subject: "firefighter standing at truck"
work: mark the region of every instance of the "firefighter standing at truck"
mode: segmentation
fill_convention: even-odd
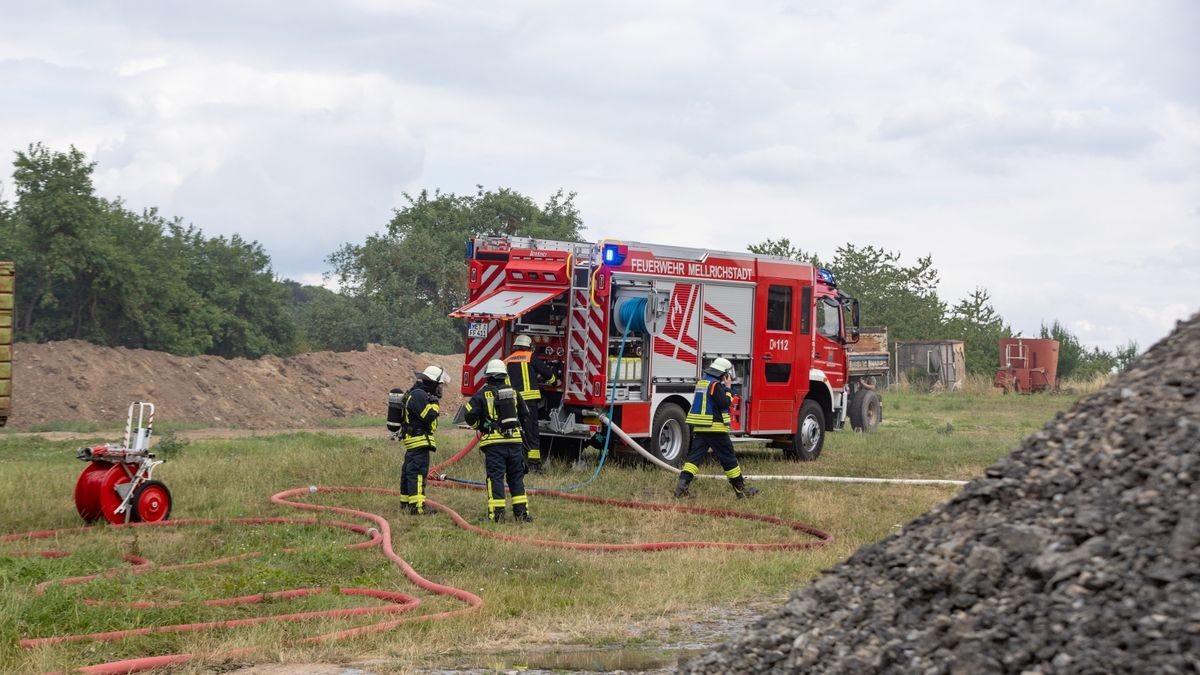
[[[417,373],[417,380],[407,392],[393,388],[389,394],[388,429],[392,432],[391,437],[402,442],[405,448],[405,453],[401,476],[400,497],[401,503],[406,505],[410,514],[419,515],[434,512],[425,510],[425,483],[430,461],[430,453],[436,451],[436,441],[435,436],[444,384],[451,380],[442,366],[432,365]]]
[[[542,397],[541,387],[557,384],[556,372],[550,368],[533,349],[531,337],[522,333],[514,339],[513,347],[514,351],[504,360],[511,385],[523,398],[530,410],[530,414],[524,423],[522,435],[529,472],[536,474],[543,473],[541,464],[539,420],[539,408]]]
[[[511,497],[513,517],[518,522],[532,522],[523,481],[525,470],[525,455],[522,443],[522,427],[532,415],[520,394],[509,384],[506,364],[497,358],[488,362],[485,368],[486,383],[464,406],[466,423],[480,432],[479,446],[485,455],[486,485],[488,496],[487,519],[497,523],[505,521],[505,484]]]
[[[730,389],[733,379],[733,369],[730,361],[720,357],[713,360],[696,385],[692,407],[685,421],[693,428],[691,445],[674,491],[674,497],[690,496],[689,487],[709,449],[713,450],[738,498],[750,497],[760,492],[757,488],[746,486],[730,435],[730,411],[732,399]]]

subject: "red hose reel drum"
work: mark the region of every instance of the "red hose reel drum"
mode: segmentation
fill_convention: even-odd
[[[135,401],[130,407],[123,446],[108,444],[80,448],[76,457],[88,463],[77,479],[74,494],[77,511],[86,522],[91,523],[103,518],[111,523],[120,524],[131,522],[155,522],[166,520],[170,514],[172,501],[170,493],[164,484],[152,478],[153,469],[163,462],[148,451],[154,411],[152,403]],[[134,423],[135,409],[137,413],[136,427]]]
[[[88,523],[96,522],[102,518],[110,523],[121,524],[127,522],[125,514],[115,512],[124,499],[125,491],[133,479],[133,471],[121,463],[93,461],[79,475],[75,489],[75,502],[78,513]],[[135,493],[130,503],[128,522],[157,522],[169,518],[172,502],[168,488],[160,481],[146,480],[134,489]]]

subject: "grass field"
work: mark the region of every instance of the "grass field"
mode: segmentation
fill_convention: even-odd
[[[880,539],[957,491],[955,487],[759,481],[760,497],[739,503],[723,481],[697,481],[687,505],[744,510],[798,520],[833,534],[835,543],[813,550],[764,552],[712,549],[612,553],[586,552],[494,540],[458,528],[445,513],[419,519],[403,515],[394,497],[378,494],[316,494],[304,500],[370,511],[390,519],[395,550],[425,578],[475,593],[485,601],[481,612],[447,620],[405,624],[383,634],[315,646],[297,645],[301,638],[385,619],[316,620],[192,633],[151,634],[112,642],[84,642],[24,649],[18,639],[282,614],[371,603],[332,593],[250,607],[207,607],[202,600],[309,587],[363,587],[410,593],[422,599],[419,615],[461,609],[462,602],[419,590],[375,548],[347,549],[363,537],[321,525],[248,525],[229,523],[158,528],[96,527],[47,539],[0,543],[0,672],[55,670],[147,655],[181,653],[213,654],[248,646],[255,650],[230,662],[370,662],[372,671],[394,672],[543,647],[626,648],[687,645],[694,623],[783,599],[823,569],[842,561],[861,545]],[[831,433],[819,462],[789,463],[762,446],[738,445],[745,473],[971,479],[1060,411],[1073,405],[1077,395],[1005,396],[982,388],[957,394],[887,393],[883,425],[876,434]],[[173,443],[156,475],[174,495],[173,519],[312,515],[269,503],[274,492],[310,485],[396,487],[403,454],[381,432],[377,440],[326,432]],[[539,539],[618,543],[687,540],[774,542],[807,541],[806,535],[763,523],[583,504],[532,495],[533,525],[487,527]],[[71,495],[82,464],[73,454],[80,441],[60,442],[0,435],[0,534],[80,526]],[[669,503],[674,476],[635,462],[610,462],[581,495]],[[477,490],[434,486],[429,495],[475,523],[485,511],[485,496]],[[594,452],[578,467],[560,460],[545,477],[529,476],[528,485],[555,488],[586,480],[595,464]],[[214,566],[134,575],[124,556],[136,553],[164,567],[256,552],[257,556]],[[474,452],[448,471],[453,476],[482,481],[482,454]],[[442,432],[434,463],[449,458],[469,437],[460,430]],[[112,569],[115,576],[77,584],[53,583],[39,594],[38,584]],[[179,601],[172,606],[136,610],[125,603],[138,600]],[[203,672],[219,659],[185,665],[180,672]],[[66,557],[42,558],[45,550],[69,551]],[[714,474],[720,468],[710,461],[702,470]],[[97,434],[97,442],[115,440],[113,434]]]

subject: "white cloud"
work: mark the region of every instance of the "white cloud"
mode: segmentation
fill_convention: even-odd
[[[0,148],[21,149],[31,142],[78,146],[98,162],[96,181],[101,194],[185,218],[211,235],[238,233],[263,243],[282,276],[319,280],[329,252],[383,228],[405,190],[473,191],[476,184],[516,189],[540,201],[560,187],[575,191],[590,235],[735,249],[782,236],[827,258],[846,241],[900,251],[908,263],[928,253],[942,274],[942,297],[951,304],[983,286],[1004,318],[1027,335],[1058,318],[1088,343],[1112,349],[1134,338],[1145,348],[1196,307],[1200,293],[1200,60],[1193,58],[1200,9],[1188,2],[1078,7],[1045,3],[831,2],[749,5],[720,1],[647,3],[460,3],[345,0],[337,4],[232,3],[90,7],[25,4],[8,7],[0,38]]]

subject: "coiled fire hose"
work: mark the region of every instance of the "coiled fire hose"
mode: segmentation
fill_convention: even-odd
[[[385,557],[419,588],[461,600],[467,607],[423,616],[408,616],[299,639],[298,645],[342,640],[389,631],[405,623],[446,619],[480,611],[484,600],[465,590],[426,580],[393,549],[390,522],[382,516],[357,509],[296,501],[303,494],[369,493],[399,496],[398,490],[369,487],[312,487],[284,490],[269,498],[273,504],[305,510],[332,512],[372,522],[373,526],[336,521],[299,518],[277,518],[190,519],[111,525],[115,528],[175,527],[228,523],[252,525],[305,524],[335,527],[368,537],[366,541],[350,544],[347,548],[370,548],[379,546]],[[599,543],[555,540],[506,534],[472,525],[452,509],[429,498],[425,503],[447,514],[460,528],[478,535],[531,546],[607,552],[648,552],[690,548],[710,548],[756,550],[801,550],[826,546],[834,540],[830,534],[801,522],[773,516],[719,509],[590,497],[560,491],[539,489],[529,491],[544,496],[620,508],[678,512],[709,517],[739,519],[781,526],[809,536],[811,540],[770,543],[715,541],[668,541],[637,543]],[[55,644],[103,640],[118,640],[139,635],[233,628],[275,621],[298,621],[315,618],[404,613],[420,607],[420,599],[405,594],[371,589],[340,588],[341,594],[372,598],[389,603],[381,606],[297,613],[188,624],[178,624],[84,634],[23,638],[18,644],[28,649]],[[135,658],[83,667],[79,671],[95,675],[129,673],[180,664],[199,658],[221,659],[252,654],[257,648],[248,647],[207,654],[182,653]],[[125,556],[132,568],[111,569],[93,574],[45,582],[34,588],[41,595],[52,584],[74,585],[131,572],[135,574],[203,568],[260,555],[252,553],[201,562],[162,566],[142,557]],[[206,601],[215,606],[250,604],[300,597],[327,590],[307,588]],[[0,535],[0,543],[49,538],[93,530],[91,526]],[[434,472],[465,457],[478,443],[477,435],[449,460],[431,469],[431,481],[444,486],[469,487],[435,479]],[[42,551],[44,558],[59,558],[70,554],[63,551]],[[160,606],[152,603],[136,603],[138,607]]]

